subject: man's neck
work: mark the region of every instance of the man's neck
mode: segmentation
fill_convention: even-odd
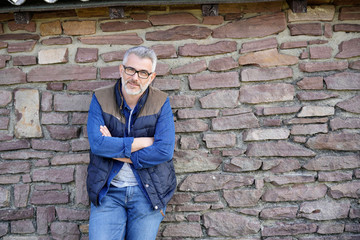
[[[142,95],[131,95],[127,94],[125,90],[122,87],[122,94],[128,106],[132,109],[134,109],[137,103],[141,96]]]

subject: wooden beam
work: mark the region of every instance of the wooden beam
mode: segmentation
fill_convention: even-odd
[[[204,4],[206,5],[202,5],[202,15],[205,16],[218,16],[218,4]]]
[[[293,13],[306,13],[307,11],[307,0],[286,0],[289,6]]]
[[[32,13],[28,12],[15,12],[14,15],[14,19],[17,24],[29,24],[30,21],[32,17]]]

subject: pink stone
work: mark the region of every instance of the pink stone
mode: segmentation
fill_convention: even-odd
[[[282,49],[286,49],[299,48],[303,48],[307,47],[308,44],[307,41],[295,41],[293,42],[286,42],[281,44],[280,47]]]
[[[22,66],[35,65],[37,64],[37,60],[36,56],[14,56],[13,59],[13,65],[16,66]]]
[[[331,58],[332,54],[332,48],[328,46],[319,46],[317,47],[310,47],[310,58],[313,59],[327,59]]]
[[[0,78],[1,80],[0,85],[5,85],[14,84],[25,83],[26,81],[26,74],[23,72],[18,68],[7,68],[3,70],[0,70]]]
[[[205,59],[200,61],[192,62],[188,64],[172,69],[171,72],[173,74],[189,74],[198,73],[203,71],[206,70],[207,66]]]
[[[214,29],[212,36],[215,38],[248,38],[263,37],[275,34],[283,31],[286,27],[286,23],[285,14],[282,12],[277,12],[279,13],[262,15],[255,17],[233,22],[227,24],[218,28]]]
[[[302,89],[309,89],[318,90],[323,89],[323,77],[304,77],[301,81],[297,82],[297,85]]]
[[[195,43],[190,44],[186,44],[183,46],[179,47],[179,55],[182,56],[194,56],[192,57],[199,56],[204,56],[211,55],[228,53],[236,51],[237,47],[237,43],[234,41],[221,41],[216,43],[207,45],[199,45]]]
[[[122,51],[114,51],[112,52],[104,53],[100,55],[104,62],[118,61],[123,60],[124,55],[126,51],[124,50],[120,50]]]
[[[125,33],[123,34],[119,34],[99,36],[83,37],[79,37],[78,39],[81,43],[85,44],[96,45],[124,45],[128,44],[133,45],[139,45],[143,43],[143,40],[136,34],[138,33]]]
[[[199,20],[191,14],[189,13],[171,13],[173,14],[153,15],[149,17],[149,21],[155,26],[170,25],[174,25],[193,24],[198,24],[199,22]]]
[[[360,20],[360,7],[357,7],[354,6],[350,7],[342,7],[340,10],[339,16],[339,20],[343,21],[346,20]]]
[[[293,76],[293,72],[291,68],[287,67],[278,67],[276,68],[246,68],[241,71],[241,81],[247,82],[250,81],[267,81],[279,79],[289,78]]]
[[[130,30],[143,29],[150,28],[151,26],[151,24],[149,22],[145,21],[140,21],[122,22],[119,21],[115,22],[111,22],[101,23],[100,26],[103,32],[107,32],[124,31]]]
[[[214,59],[216,60],[211,60],[209,63],[208,69],[211,71],[224,71],[236,68],[239,66],[238,62],[236,61],[231,57],[222,57],[224,58]]]
[[[27,82],[47,82],[53,81],[76,80],[92,80],[96,79],[97,71],[96,67],[89,66],[67,65],[56,65],[52,66],[43,66],[34,68],[29,71],[27,75]]]
[[[262,50],[268,49],[277,48],[278,44],[276,38],[268,38],[268,39],[252,41],[243,43],[241,49],[240,48],[240,53],[244,53]]]
[[[220,16],[205,16],[204,15],[202,24],[207,25],[219,25],[223,23],[224,21],[224,17],[219,15]]]
[[[175,46],[171,44],[158,44],[160,45],[155,45],[151,47],[155,52],[158,58],[159,59],[176,58],[177,58],[177,52]]]
[[[289,24],[288,27],[289,27],[291,36],[303,35],[316,36],[320,36],[323,34],[322,29],[321,23],[303,23],[301,24]]]
[[[69,37],[53,37],[51,38],[42,40],[41,43],[44,45],[65,45],[70,44],[72,43],[72,39]]]
[[[245,54],[247,55],[240,56],[238,61],[240,65],[248,65],[253,64],[257,65],[261,67],[267,67],[282,66],[293,65],[298,63],[298,58],[294,56],[284,54],[280,54],[277,50],[278,49],[271,49],[269,50],[265,50],[257,52],[251,53]]]
[[[11,31],[24,30],[30,32],[36,32],[36,23],[33,21],[32,21],[27,24],[18,24],[14,21],[10,21],[9,23],[8,21],[8,26]]]
[[[20,52],[28,52],[32,51],[37,41],[24,41],[26,42],[12,43],[8,43],[8,51],[9,53]]]
[[[249,103],[253,104],[260,103],[266,103],[280,101],[292,101],[295,95],[295,90],[293,86],[288,84],[278,83],[276,84],[272,84],[250,85],[245,85],[240,88],[240,102],[245,103]]]
[[[342,73],[338,73],[325,77],[324,81],[325,81],[327,88],[327,89],[338,90],[360,90],[360,73],[350,72],[340,72]]]
[[[201,27],[193,25],[185,26],[187,25],[183,26],[180,26],[176,27],[166,30],[160,30],[151,32],[147,32],[145,36],[145,39],[149,41],[173,41],[177,40],[196,39],[204,39],[208,38],[211,34],[212,30],[205,27]]]
[[[357,38],[346,41],[343,41],[339,46],[339,53],[334,57],[339,58],[349,58],[353,57],[360,56],[360,38]]]
[[[76,62],[81,63],[96,62],[98,59],[98,49],[96,48],[78,48],[76,53],[75,60]]]
[[[194,90],[195,89],[204,89],[221,88],[240,87],[239,76],[237,72],[226,72],[224,73],[200,74],[194,75],[189,75],[190,88]]]
[[[344,70],[348,68],[348,62],[346,61],[337,61],[335,62],[312,62],[300,63],[299,65],[299,69],[304,72],[312,72],[329,71],[340,70]]]

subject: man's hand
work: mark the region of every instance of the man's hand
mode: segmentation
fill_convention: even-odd
[[[102,133],[102,137],[103,136],[111,137],[111,133],[110,132],[106,126],[100,126],[100,132]]]

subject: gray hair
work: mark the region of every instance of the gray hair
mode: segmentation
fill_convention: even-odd
[[[138,47],[133,47],[127,50],[125,54],[123,59],[123,63],[126,63],[130,54],[134,54],[139,57],[143,59],[144,58],[149,58],[152,62],[152,72],[155,72],[156,67],[157,63],[157,57],[154,51],[151,49],[147,47],[143,46],[136,46]]]

